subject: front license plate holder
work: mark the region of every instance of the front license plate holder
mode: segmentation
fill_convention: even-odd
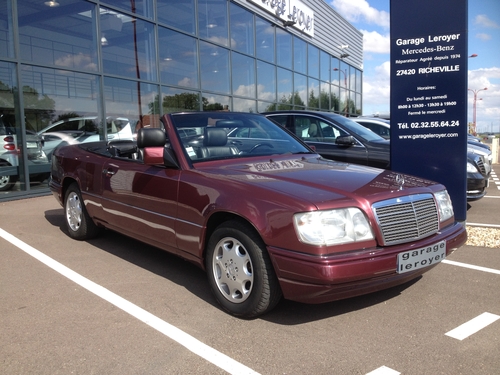
[[[403,252],[398,254],[397,263],[397,273],[404,273],[413,271],[433,265],[445,259],[446,255],[446,241],[441,241],[435,244],[420,248]]]

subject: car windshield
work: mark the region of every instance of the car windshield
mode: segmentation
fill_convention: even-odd
[[[347,128],[350,133],[358,136],[367,141],[386,141],[382,137],[372,131],[352,120],[348,118],[340,116],[331,117],[336,121],[342,125]]]
[[[193,162],[218,159],[227,159],[260,155],[267,155],[307,153],[312,153],[309,148],[285,130],[262,115],[247,113],[206,112],[189,114],[172,114],[174,125],[188,155]]]

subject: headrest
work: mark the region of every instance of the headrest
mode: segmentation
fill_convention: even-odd
[[[221,128],[218,128],[209,127],[205,128],[204,136],[204,140],[203,142],[204,146],[225,146],[227,143],[227,134],[225,130]]]
[[[137,139],[137,148],[154,147],[161,147],[165,146],[166,142],[166,135],[162,129],[156,128],[142,128],[138,130]]]

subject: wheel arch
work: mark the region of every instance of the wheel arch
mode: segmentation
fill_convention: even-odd
[[[267,248],[267,247],[263,238],[253,223],[249,220],[241,216],[234,213],[228,212],[214,212],[209,218],[207,222],[206,227],[203,244],[202,255],[202,260],[203,268],[205,268],[205,262],[207,247],[210,238],[214,231],[222,224],[229,221],[236,221],[246,226],[256,234],[259,238],[261,240],[264,247]]]

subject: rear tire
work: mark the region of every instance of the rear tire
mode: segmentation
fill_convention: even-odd
[[[72,183],[68,188],[66,192],[64,204],[65,220],[66,226],[70,237],[77,240],[87,240],[96,237],[99,233],[99,228],[92,220],[88,214],[83,201],[79,187],[76,183]]]
[[[265,245],[253,228],[238,221],[229,221],[219,226],[210,237],[207,247],[206,264],[207,273],[210,286],[218,302],[224,310],[235,316],[249,319],[257,317],[272,310],[281,299],[282,293]]]

